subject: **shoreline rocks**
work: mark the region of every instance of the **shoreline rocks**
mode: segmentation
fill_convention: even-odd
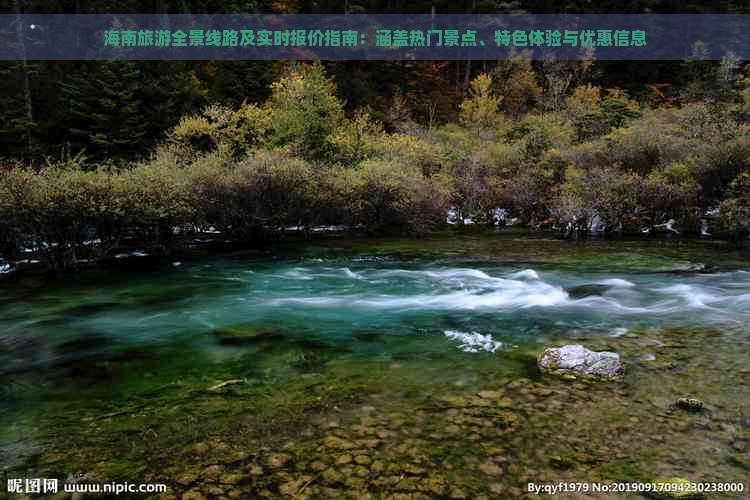
[[[599,380],[612,380],[620,377],[624,372],[623,365],[618,354],[605,351],[598,352],[587,349],[581,345],[574,344],[553,348],[547,348],[537,358],[538,367],[542,372],[566,377],[578,377],[591,378]]]

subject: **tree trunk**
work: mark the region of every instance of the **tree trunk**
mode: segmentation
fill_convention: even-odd
[[[464,91],[466,91],[469,87],[470,82],[471,66],[471,59],[467,59],[466,62],[466,66],[464,80]]]
[[[27,125],[26,129],[28,152],[29,157],[33,156],[34,142],[32,130],[33,126],[33,106],[29,72],[22,22],[22,12],[20,0],[13,0],[14,7],[16,15],[16,32],[19,45],[20,57],[23,79],[23,87],[25,110]]]

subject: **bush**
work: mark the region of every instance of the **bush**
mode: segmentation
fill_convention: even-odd
[[[373,158],[398,161],[417,167],[426,175],[438,170],[442,161],[442,152],[440,146],[430,141],[429,137],[397,134],[384,134],[376,137],[372,144],[373,152]]]
[[[334,131],[330,140],[333,147],[334,160],[349,165],[354,165],[367,158],[372,157],[375,152],[378,143],[382,143],[383,129],[381,124],[371,119],[369,111],[365,109],[359,109],[351,120],[347,119],[343,120],[340,126]]]
[[[123,227],[120,212],[117,208],[113,193],[119,177],[106,171],[82,171],[78,165],[55,164],[45,168],[40,172],[19,168],[0,174],[0,214],[4,252],[9,257],[15,257],[22,248],[35,248],[49,266],[55,269],[64,269],[77,266],[81,259],[100,255],[118,241]],[[102,242],[95,246],[91,240],[97,236]]]
[[[731,240],[739,244],[747,243],[750,233],[750,172],[744,172],[737,177],[730,185],[727,199],[722,202],[720,206],[720,215],[719,220],[721,230],[726,233]]]
[[[559,225],[585,234],[590,230],[594,217],[598,215],[605,224],[605,232],[621,232],[638,229],[637,215],[639,208],[638,202],[641,189],[642,179],[635,173],[621,171],[614,167],[605,167],[583,170],[574,167],[567,170],[565,182],[560,186],[557,196],[553,202],[552,213]]]
[[[186,149],[188,154],[195,152],[200,153],[212,152],[219,148],[225,148],[231,156],[238,158],[244,156],[254,147],[263,143],[271,126],[271,114],[269,110],[253,105],[244,104],[240,108],[235,110],[228,107],[217,105],[210,106],[203,110],[201,114],[184,117],[172,131],[170,137],[172,142]]]
[[[218,145],[218,141],[215,128],[205,116],[187,116],[182,118],[171,134],[172,139],[179,144],[184,145],[199,152],[208,152],[214,150]]]
[[[674,163],[665,168],[650,173],[642,182],[639,204],[641,208],[641,223],[650,226],[661,224],[673,219],[685,230],[697,230],[699,219],[698,197],[700,188],[693,178],[689,166],[683,163]]]
[[[427,232],[436,226],[444,223],[449,201],[449,192],[439,177],[427,178],[415,167],[392,160],[368,160],[363,163],[353,176],[352,182],[353,186],[352,209],[355,221],[374,229],[390,226],[405,226],[417,233]]]
[[[569,147],[572,143],[575,136],[573,125],[561,115],[551,113],[542,115],[529,115],[510,131],[509,139],[523,142],[527,159],[532,160],[539,159],[548,149],[561,149]]]
[[[602,99],[600,88],[590,85],[576,87],[573,93],[566,101],[566,111],[567,115],[576,128],[577,138],[580,142],[599,137],[608,133],[613,129],[622,127],[631,120],[641,115],[638,103],[630,99],[624,91],[617,89],[607,89],[606,94]]]
[[[153,161],[138,165],[120,174],[121,180],[118,184],[114,194],[117,206],[132,234],[142,240],[148,251],[157,254],[166,254],[173,250],[177,234],[192,230],[195,215],[194,200],[191,196],[190,179],[184,168],[169,162],[161,161]]]
[[[35,220],[34,219],[39,187],[38,175],[32,171],[18,166],[13,169],[0,171],[0,250],[2,257],[10,261],[16,258],[23,246],[34,241]]]
[[[278,235],[288,226],[307,226],[311,223],[315,201],[315,183],[312,169],[305,161],[270,152],[257,151],[238,163],[223,164],[217,161],[203,162],[190,170],[193,198],[198,214],[198,219],[204,224],[216,227],[234,239],[247,243],[258,244]]]

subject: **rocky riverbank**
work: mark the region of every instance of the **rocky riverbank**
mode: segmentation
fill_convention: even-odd
[[[92,478],[133,477],[170,484],[170,492],[162,498],[196,499],[265,497],[326,498],[531,498],[525,490],[527,482],[586,481],[650,481],[665,477],[684,477],[694,481],[737,481],[746,476],[750,459],[748,368],[736,351],[719,345],[708,353],[704,348],[717,334],[674,331],[657,336],[645,331],[585,343],[591,348],[618,351],[629,366],[624,378],[606,383],[585,379],[572,380],[543,376],[534,367],[534,352],[515,357],[526,367],[526,376],[508,376],[484,366],[486,378],[469,388],[462,383],[424,387],[413,377],[420,361],[393,361],[356,370],[344,362],[329,364],[323,372],[311,373],[280,392],[264,392],[245,379],[230,383],[167,387],[138,406],[123,406],[117,412],[87,415],[81,419],[76,433],[98,438],[81,441],[76,449],[47,450],[35,459],[35,474],[50,475],[75,467]],[[170,439],[170,429],[187,425],[192,442]],[[701,411],[693,411],[678,402],[684,397],[701,397]],[[119,459],[116,450],[127,441],[136,446]],[[512,359],[501,354],[494,363],[507,363]],[[723,370],[714,370],[720,358]]]

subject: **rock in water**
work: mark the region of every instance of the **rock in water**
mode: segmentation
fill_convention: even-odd
[[[278,331],[272,327],[253,325],[234,325],[213,330],[213,335],[218,339],[221,344],[230,345],[237,345],[248,344],[272,339],[278,335]]]
[[[604,380],[610,380],[618,377],[623,374],[624,370],[618,354],[611,352],[597,352],[589,350],[580,345],[566,345],[558,348],[547,348],[538,357],[538,365],[542,372],[560,375],[572,375]]]
[[[571,299],[580,299],[595,296],[600,296],[607,292],[611,288],[611,285],[601,284],[586,284],[564,289]]]

